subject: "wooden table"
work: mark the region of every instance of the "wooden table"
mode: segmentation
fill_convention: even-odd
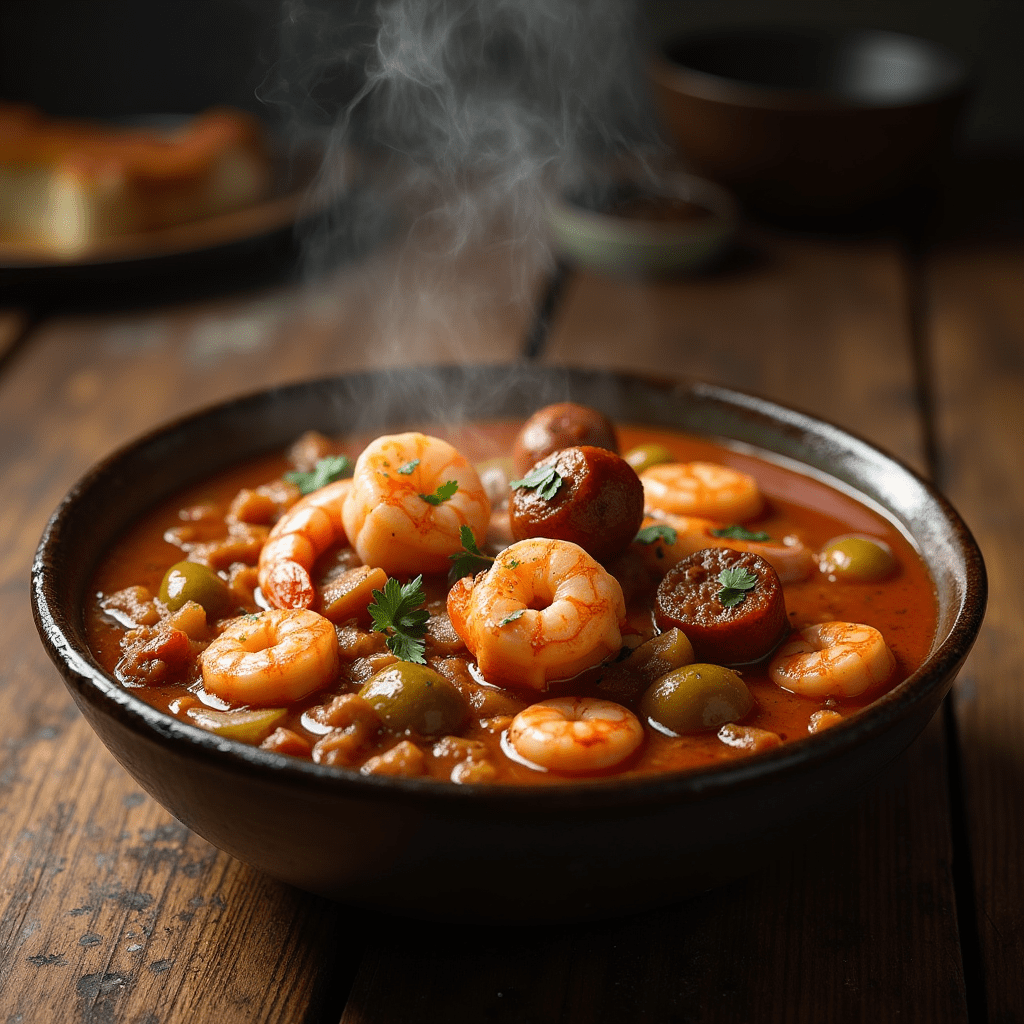
[[[537,331],[534,314],[545,284],[518,273],[514,254],[498,252],[490,269],[473,259],[448,279],[458,298],[441,309],[422,280],[384,251],[305,288],[285,285],[177,304],[74,313],[14,308],[0,314],[0,623],[0,1022],[167,1024],[174,1022],[511,1022],[1024,1020],[1024,593],[1019,577],[1024,496],[1024,245],[1017,241],[936,241],[924,247],[885,231],[860,240],[761,229],[750,231],[741,256],[713,276],[660,283],[629,282],[570,272],[549,296],[550,330]],[[29,611],[28,568],[45,520],[66,490],[101,454],[174,415],[241,392],[351,368],[455,360],[513,362],[527,351],[542,361],[701,377],[793,404],[863,434],[937,480],[975,530],[988,562],[992,597],[986,625],[943,713],[841,822],[781,863],[765,857],[748,878],[667,909],[597,925],[511,929],[407,921],[354,910],[290,889],[230,859],[182,827],[135,786],[83,723],[37,639]],[[479,293],[477,276],[497,273],[502,286]]]

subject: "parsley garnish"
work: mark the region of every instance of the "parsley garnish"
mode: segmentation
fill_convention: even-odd
[[[724,608],[731,608],[741,603],[747,597],[747,592],[753,589],[758,579],[755,574],[741,567],[722,570],[717,578],[723,589],[718,593],[718,599]]]
[[[734,524],[721,528],[713,528],[709,531],[713,536],[721,538],[749,541],[765,542],[771,539],[769,534],[763,531],[751,531],[738,524]]]
[[[406,463],[397,469],[396,472],[403,475],[410,475],[420,463],[420,459],[416,458]]]
[[[458,491],[458,485],[457,481],[451,480],[439,486],[435,492],[431,494],[419,494],[418,496],[430,505],[437,506],[450,499]]]
[[[307,495],[337,480],[346,478],[351,476],[353,472],[353,464],[351,459],[345,455],[323,457],[317,461],[313,470],[309,472],[285,472],[283,479],[299,487],[301,494]]]
[[[561,486],[562,478],[553,465],[533,467],[522,479],[511,481],[509,485],[512,489],[526,488],[536,490],[539,497],[544,500],[550,500]]]
[[[460,539],[463,547],[462,551],[450,556],[452,564],[449,574],[449,583],[453,584],[458,580],[464,577],[489,568],[494,559],[486,555],[480,550],[470,527],[463,524],[460,528]]]
[[[663,524],[655,524],[642,528],[635,537],[633,541],[647,545],[652,544],[660,540],[669,545],[675,544],[677,537],[677,530],[671,527]]]
[[[516,620],[522,616],[526,609],[524,608],[519,608],[511,613],[498,623],[499,628]]]
[[[369,605],[368,610],[373,620],[372,630],[386,634],[386,646],[401,660],[425,665],[425,646],[424,639],[429,613],[423,606],[426,599],[422,586],[422,574],[403,586],[393,578],[389,578],[382,591],[372,590],[374,601]]]

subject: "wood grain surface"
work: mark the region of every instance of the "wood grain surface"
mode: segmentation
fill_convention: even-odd
[[[752,850],[752,876],[671,909],[620,922],[565,929],[472,931],[472,938],[457,937],[458,954],[402,931],[389,932],[367,950],[343,1017],[344,1024],[411,1021],[747,1021],[897,1020],[965,1021],[967,1014],[956,921],[941,723],[936,721],[858,805],[841,808],[817,838],[775,860],[770,850]],[[767,236],[755,239],[746,265],[723,276],[653,285],[579,274],[570,279],[549,340],[545,361],[705,379],[760,393],[840,423],[922,468],[922,430],[908,324],[907,279],[898,247],[890,244],[834,244]],[[638,883],[671,889],[672,879],[638,879]],[[461,974],[457,985],[450,980],[455,959]]]
[[[358,953],[358,915],[266,879],[199,840],[137,789],[82,722],[34,633],[28,591],[30,561],[49,514],[79,475],[111,449],[167,419],[222,399],[287,381],[374,366],[454,360],[511,361],[518,352],[533,308],[527,296],[507,290],[446,307],[408,290],[408,279],[388,267],[381,261],[310,290],[283,290],[177,307],[49,320],[33,331],[0,377],[0,471],[6,490],[0,517],[0,702],[3,708],[0,771],[0,1021],[250,1022],[337,1018],[338,991],[346,991]],[[394,303],[395,322],[384,315],[384,300]]]
[[[583,926],[512,928],[405,920],[354,910],[282,886],[211,848],[139,791],[81,720],[35,635],[28,600],[29,563],[46,519],[73,481],[101,456],[150,427],[215,401],[271,385],[343,370],[454,361],[513,363],[524,350],[540,290],[539,265],[505,251],[464,252],[454,263],[435,245],[418,255],[385,251],[302,288],[281,287],[199,302],[30,319],[18,311],[0,312],[0,722],[0,1022],[73,1024],[496,1022],[869,1021],[1006,1022],[1024,1019],[1024,833],[1021,675],[1024,607],[1015,578],[1024,500],[1019,469],[1024,453],[1024,252],[1019,248],[941,248],[916,269],[895,241],[826,240],[759,231],[719,274],[683,280],[645,283],[570,272],[557,298],[542,361],[704,379],[761,394],[836,422],[938,477],[977,534],[990,568],[991,604],[985,628],[956,688],[951,720],[938,719],[857,801],[837,803],[817,834],[786,850],[752,850],[750,874],[727,886],[648,914]],[[514,879],[495,879],[500,898],[514,898]],[[671,893],[673,878],[637,879]]]
[[[1020,656],[1024,646],[1024,591],[1020,585],[1021,539],[1024,522],[1024,281],[1024,247],[978,245],[937,251],[926,263],[928,330],[932,342],[940,481],[971,527],[985,556],[990,586],[989,610],[976,646],[955,685],[954,698],[974,888],[977,928],[990,1022],[1024,1021],[1024,702]]]

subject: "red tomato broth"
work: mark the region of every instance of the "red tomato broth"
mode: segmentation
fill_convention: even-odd
[[[936,625],[935,589],[919,556],[895,524],[851,496],[816,478],[747,451],[661,429],[621,425],[617,428],[621,452],[647,442],[665,445],[680,461],[699,460],[718,462],[755,476],[766,498],[764,514],[746,525],[778,537],[794,533],[815,552],[835,536],[859,532],[886,542],[896,556],[897,570],[880,583],[832,581],[816,569],[809,579],[783,587],[790,624],[795,628],[833,618],[873,625],[882,632],[898,666],[887,687],[871,689],[860,697],[827,702],[829,707],[844,717],[862,708],[916,668],[927,657]],[[100,606],[102,596],[140,584],[156,595],[166,569],[184,557],[182,550],[163,539],[166,529],[182,524],[181,509],[210,504],[223,516],[238,490],[274,480],[292,467],[283,455],[245,464],[171,498],[142,519],[116,544],[96,574],[86,618],[91,645],[102,666],[113,675],[125,629],[113,623]],[[669,737],[645,724],[645,739],[639,751],[625,763],[598,775],[619,777],[707,767],[751,755],[719,740],[715,732]],[[787,692],[769,680],[764,662],[737,669],[757,702],[742,724],[776,732],[785,742],[807,736],[810,715],[826,703]],[[509,452],[518,424],[501,422],[451,429],[423,428],[453,442],[472,462],[502,457]],[[471,719],[459,735],[484,743],[499,772],[493,782],[509,784],[560,784],[577,777],[535,770],[507,758],[501,750],[501,738]],[[180,684],[131,687],[134,694],[160,710],[190,722],[180,702],[194,700],[198,688]],[[522,705],[564,693],[602,695],[595,688],[603,670],[593,669],[571,680],[552,683],[547,692],[507,692]],[[331,700],[324,690],[293,704],[281,724],[314,742],[320,737],[302,726],[302,712]],[[451,762],[431,756],[432,743],[426,741],[426,773],[447,780]],[[448,584],[440,578],[425,580],[428,598],[441,599]],[[354,458],[370,437],[341,444],[340,449]],[[385,737],[375,754],[403,740],[402,736]],[[649,612],[631,607],[631,615],[642,619]],[[211,707],[226,706],[206,696]],[[329,552],[320,562],[329,562],[335,555]]]

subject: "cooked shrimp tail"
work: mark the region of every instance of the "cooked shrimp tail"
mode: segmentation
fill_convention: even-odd
[[[625,618],[625,606],[619,582],[578,545],[562,540],[535,538],[517,542],[500,553],[491,568],[474,579],[464,578],[449,591],[448,611],[454,628],[476,658],[484,677],[541,690],[552,680],[569,678],[599,663],[622,648],[621,626]]]
[[[340,659],[337,635],[333,623],[317,613],[304,609],[275,609],[256,614],[243,616],[232,621],[201,655],[200,662],[204,686],[207,691],[233,704],[267,706],[297,700],[329,684],[337,674]]]
[[[714,547],[758,554],[773,566],[783,584],[807,579],[815,567],[814,553],[794,535],[779,539],[758,540],[724,536],[717,533],[721,525],[713,520],[658,511],[655,516],[645,518],[641,534],[648,528],[661,526],[668,527],[668,531],[649,534],[645,542],[637,544],[649,569],[664,574],[683,559],[700,550]]]
[[[624,707],[611,701],[587,697],[563,697],[538,702],[518,713],[508,728],[507,743],[529,766],[567,773],[581,773],[599,771],[619,764],[637,750],[643,740],[643,727],[634,714]]]
[[[863,624],[833,621],[804,627],[779,648],[769,665],[769,676],[781,688],[809,697],[854,697],[889,679],[896,668],[895,658],[878,629]]]
[[[316,559],[330,547],[343,542],[346,538],[341,511],[343,502],[351,487],[351,480],[344,479],[327,485],[303,497],[281,517],[272,529],[260,553],[258,565],[258,581],[262,592],[270,606],[278,608],[310,608],[316,600],[316,591],[310,575]]]
[[[391,575],[447,572],[450,557],[462,550],[461,528],[468,525],[477,544],[485,542],[492,508],[476,470],[450,443],[417,432],[379,437],[364,450],[356,462],[351,489],[344,502],[343,521],[349,540],[364,564],[379,567]]]
[[[647,508],[688,516],[703,517],[724,523],[742,523],[757,517],[763,509],[763,498],[756,480],[747,474],[720,464],[700,461],[682,463],[662,463],[651,466],[642,472],[641,481],[644,487]]]

